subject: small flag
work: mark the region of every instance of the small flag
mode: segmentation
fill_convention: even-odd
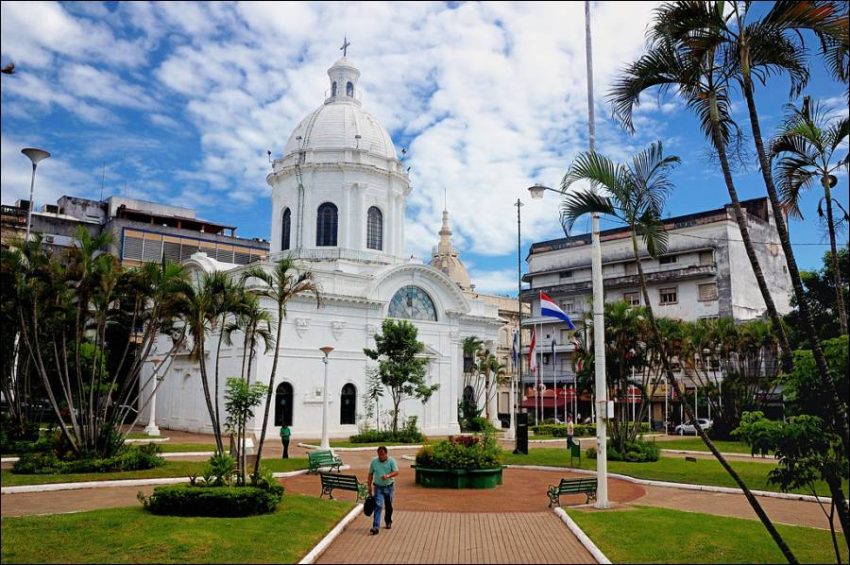
[[[554,317],[560,319],[567,325],[568,329],[572,330],[576,329],[573,323],[569,317],[548,295],[541,291],[539,295],[541,303],[541,316]]]
[[[513,337],[512,355],[514,366],[517,367],[519,362],[519,331],[515,331]]]
[[[529,350],[529,369],[532,374],[536,373],[536,357],[535,353],[536,339],[536,335],[535,330],[532,326],[530,343]]]

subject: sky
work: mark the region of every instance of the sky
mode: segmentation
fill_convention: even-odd
[[[35,204],[53,203],[64,194],[93,198],[120,195],[196,208],[198,217],[238,227],[238,236],[270,238],[271,206],[267,150],[278,159],[295,125],[323,102],[329,86],[326,71],[340,56],[344,36],[349,40],[348,57],[362,72],[359,85],[363,106],[386,127],[410,171],[412,190],[406,206],[406,253],[428,260],[437,241],[445,195],[457,247],[478,291],[515,295],[517,286],[517,198],[522,199],[522,259],[533,242],[562,237],[555,193],[532,202],[526,188],[537,182],[556,188],[576,155],[588,148],[584,18],[583,2],[459,3],[399,2],[155,2],[2,2],[0,60],[16,64],[14,75],[2,75],[0,188],[4,205],[28,196],[32,165],[19,150],[36,146],[52,153],[37,169]],[[605,96],[620,70],[642,54],[655,2],[595,2],[591,3],[597,151],[621,161],[659,139],[667,153],[683,160],[671,177],[676,186],[667,203],[665,217],[720,208],[730,201],[721,174],[693,117],[675,97],[645,96],[638,107],[633,136],[613,121]],[[820,194],[812,190],[800,204],[806,220],[792,222],[789,229],[800,268],[818,269],[829,240],[815,213]],[[763,133],[772,136],[781,123],[790,85],[777,76],[756,91]],[[842,86],[832,81],[814,52],[806,93],[837,112],[847,112]],[[766,195],[752,150],[736,164],[735,182],[741,200]],[[745,103],[738,95],[733,102],[733,118],[749,133]],[[847,208],[847,171],[840,175],[836,195]],[[573,233],[587,233],[590,221],[580,221]],[[603,218],[602,229],[620,226]]]

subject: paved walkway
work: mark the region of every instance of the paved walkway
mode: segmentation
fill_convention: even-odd
[[[570,470],[546,471],[512,468],[504,470],[503,487],[493,490],[424,489],[414,486],[414,472],[400,456],[414,450],[394,450],[392,454],[400,464],[396,503],[397,517],[392,531],[382,530],[377,538],[367,535],[371,520],[361,516],[354,520],[322,557],[323,562],[390,562],[407,563],[430,562],[454,563],[471,562],[593,562],[589,554],[575,549],[576,539],[547,507],[546,487],[571,474]],[[757,518],[743,496],[638,485],[627,481],[610,479],[609,498],[616,506],[633,504],[751,519]],[[138,504],[135,496],[140,490],[148,495],[154,488],[150,486],[3,495],[0,510],[3,517],[71,512]],[[828,523],[817,503],[760,497],[760,502],[770,517],[779,523],[828,529]],[[281,480],[288,492],[317,496],[320,491],[318,477],[302,475]],[[363,481],[374,452],[341,452],[344,462],[352,467],[349,471]],[[213,443],[211,437],[163,430],[173,443]],[[263,450],[266,457],[281,457],[281,447],[277,438],[271,438]],[[561,498],[565,506],[585,503],[583,494]],[[306,450],[292,444],[290,454],[296,457],[305,457]],[[353,501],[354,493],[342,492],[336,497]],[[532,542],[536,539],[543,540],[539,548]],[[458,538],[457,532],[466,532]]]
[[[591,555],[553,512],[517,513],[471,513],[398,511],[395,515],[392,530],[381,529],[379,536],[368,535],[372,519],[357,519],[340,535],[320,557],[317,563],[438,563],[442,564],[465,563],[597,563]]]

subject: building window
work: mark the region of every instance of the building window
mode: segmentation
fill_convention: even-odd
[[[623,300],[632,306],[640,306],[640,292],[624,292],[623,295]]]
[[[677,257],[676,255],[673,255],[669,256],[665,256],[660,258],[659,260],[659,264],[662,265],[673,264],[677,263]]]
[[[635,262],[629,262],[625,264],[625,274],[628,275],[633,275],[637,274],[638,270],[637,269],[637,263]]]
[[[291,210],[288,208],[286,208],[283,213],[282,221],[281,250],[286,250],[290,249],[290,241],[291,219]]]
[[[382,213],[379,208],[373,206],[369,208],[367,216],[367,249],[383,250],[382,239],[383,224]]]
[[[337,84],[335,80],[332,84],[331,95],[333,97],[335,97],[337,94]]]
[[[699,301],[713,301],[718,299],[717,283],[706,283],[698,285],[699,293]]]
[[[575,307],[574,302],[566,302],[562,303],[562,308],[565,313],[574,313],[575,311]]]
[[[438,321],[435,305],[430,297],[425,291],[418,287],[414,286],[405,286],[398,290],[391,300],[389,306],[387,316],[392,318],[403,319],[431,321]]]
[[[560,279],[571,279],[573,276],[573,271],[564,271],[560,272]]]
[[[340,399],[340,425],[352,425],[356,424],[356,399],[357,397],[356,388],[353,384],[347,383],[342,389]]]
[[[316,246],[337,246],[338,214],[337,207],[331,203],[324,203],[319,207],[317,217],[317,227]]]
[[[677,287],[659,288],[660,303],[661,305],[676,304],[677,302]]]
[[[709,265],[713,264],[713,251],[701,251],[699,254],[699,261],[700,265]]]
[[[291,384],[284,382],[277,386],[276,391],[274,422],[274,426],[281,426],[292,425],[293,421],[293,388]]]
[[[354,87],[352,82],[348,82],[346,85],[346,96],[350,97],[354,97]]]

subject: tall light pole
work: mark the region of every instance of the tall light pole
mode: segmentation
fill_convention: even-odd
[[[518,328],[516,362],[516,390],[512,381],[511,393],[510,420],[509,434],[505,434],[507,439],[516,439],[516,415],[517,399],[518,393],[522,386],[522,315],[521,282],[522,271],[521,264],[521,208],[523,205],[519,197],[514,205],[517,207],[517,275],[518,293],[517,297],[518,309]]]
[[[29,158],[32,164],[32,169],[30,193],[28,209],[28,213],[26,231],[26,239],[28,242],[30,236],[32,211],[34,207],[33,199],[34,191],[34,181],[37,165],[41,161],[51,156],[50,153],[44,150],[35,148],[24,148],[20,152]]]
[[[322,413],[322,436],[320,445],[321,449],[326,450],[330,448],[329,444],[328,429],[328,406],[329,402],[328,391],[328,355],[335,349],[330,346],[325,346],[318,349],[324,354],[323,360],[324,368],[323,408]]]

